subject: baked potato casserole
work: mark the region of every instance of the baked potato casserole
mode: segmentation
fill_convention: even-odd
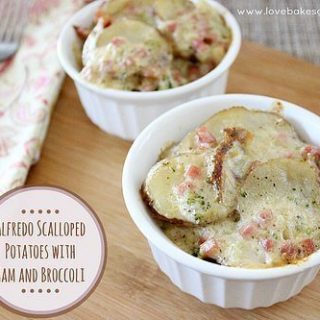
[[[141,189],[142,197],[165,234],[181,249],[197,257],[227,266],[254,268],[274,267],[298,262],[306,258],[320,247],[320,187],[319,183],[320,149],[302,141],[291,124],[281,116],[280,112],[268,112],[256,110],[249,110],[241,106],[236,106],[217,113],[200,126],[188,134],[178,143],[163,150],[158,161],[150,170]]]
[[[109,0],[104,2],[96,13],[92,28],[85,29],[80,26],[75,26],[75,30],[83,42],[81,57],[81,75],[84,79],[101,87],[133,91],[151,91],[175,88],[200,78],[216,67],[220,62],[228,50],[232,37],[231,32],[224,19],[211,5],[204,0],[194,2],[190,0],[139,0],[135,1],[127,0]]]

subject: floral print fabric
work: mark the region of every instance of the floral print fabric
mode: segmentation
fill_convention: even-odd
[[[42,144],[45,137],[52,109],[57,98],[64,78],[64,74],[57,57],[56,48],[57,39],[64,24],[72,14],[82,6],[84,0],[32,0],[29,7],[29,17],[20,49],[14,57],[0,64],[0,194],[13,188],[24,184],[30,166],[38,160]]]

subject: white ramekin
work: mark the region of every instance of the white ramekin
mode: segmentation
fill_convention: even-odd
[[[151,217],[141,198],[139,190],[149,170],[157,160],[161,149],[169,141],[179,141],[185,134],[193,129],[217,112],[235,105],[242,105],[251,109],[271,110],[276,99],[268,97],[252,95],[230,94],[203,98],[184,104],[166,113],[151,123],[139,136],[132,145],[124,165],[122,181],[124,199],[128,210],[134,222],[147,239],[151,248],[155,260],[161,269],[181,290],[190,294],[207,303],[211,303],[225,308],[236,307],[247,309],[269,306],[275,303],[286,300],[297,294],[314,279],[319,269],[320,261],[320,251],[316,252],[305,261],[297,265],[292,265],[267,269],[248,269],[220,266],[194,257],[177,248],[161,231]],[[320,145],[320,118],[307,110],[287,102],[281,101],[283,105],[283,116],[293,124],[302,138],[315,145]]]
[[[121,137],[130,140],[134,139],[142,130],[148,124],[162,113],[182,103],[197,98],[217,94],[221,94],[225,92],[229,69],[237,56],[240,48],[241,40],[240,29],[237,22],[230,12],[220,4],[213,1],[208,2],[223,15],[228,25],[232,30],[233,40],[227,53],[219,65],[209,73],[203,77],[189,84],[176,88],[167,90],[152,92],[133,92],[121,90],[107,89],[101,88],[82,79],[80,76],[75,57],[73,48],[75,43],[79,42],[73,28],[74,25],[86,27],[91,25],[94,14],[102,1],[95,1],[76,13],[67,23],[61,33],[58,42],[58,56],[63,68],[69,76],[73,79],[79,95],[82,104],[89,118],[104,131]]]

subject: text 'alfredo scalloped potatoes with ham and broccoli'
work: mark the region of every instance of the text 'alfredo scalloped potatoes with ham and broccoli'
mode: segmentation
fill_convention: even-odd
[[[230,45],[232,35],[222,16],[204,0],[194,3],[189,0],[139,0],[135,1],[127,0],[109,0],[102,4],[96,13],[93,28],[85,29],[80,26],[75,26],[76,31],[80,38],[84,41],[81,56],[82,66],[81,75],[84,79],[101,87],[133,91],[153,91],[174,88],[199,79],[217,66],[225,55]]]

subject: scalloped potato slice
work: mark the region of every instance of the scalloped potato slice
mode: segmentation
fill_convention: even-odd
[[[120,13],[123,12],[126,7],[130,5],[131,0],[107,0],[109,1],[105,1],[100,7],[97,13],[98,17],[99,17],[103,16],[104,18],[103,14],[107,17],[115,15]]]
[[[258,213],[263,210],[268,209],[272,210],[277,215],[285,217],[285,225],[295,222],[294,221],[297,214],[302,218],[311,219],[310,221],[306,221],[309,226],[316,222],[320,222],[320,197],[319,170],[308,161],[293,159],[273,159],[261,164],[257,165],[249,174],[241,188],[239,200],[239,209],[242,219],[247,220],[253,218]]]
[[[235,221],[230,218],[203,226],[193,227],[179,227],[165,223],[162,227],[165,234],[181,249],[200,258],[230,266],[252,268],[266,268],[285,265],[289,263],[295,263],[305,258],[317,250],[320,245],[320,201],[319,170],[307,162],[294,159],[275,159],[259,165],[251,171],[240,189],[239,204],[237,208],[240,213],[240,221]]]
[[[114,21],[119,19],[126,18],[143,22],[153,26],[157,24],[157,19],[168,20],[176,18],[180,15],[194,9],[195,7],[194,3],[189,0],[134,0],[136,1],[128,0],[108,0],[98,10],[96,19],[102,17],[106,21]]]
[[[169,239],[173,242],[181,249],[197,257],[201,257],[205,259],[211,260],[210,258],[205,256],[203,250],[200,252],[201,243],[205,241],[205,239],[215,238],[219,241],[219,245],[221,249],[224,247],[224,243],[222,239],[226,238],[230,239],[231,236],[234,240],[234,235],[236,231],[236,223],[231,219],[228,218],[216,223],[209,224],[205,226],[197,226],[187,227],[181,226],[177,227],[176,225],[170,223],[164,222],[161,223],[160,226],[163,231]],[[213,260],[218,263],[222,263],[224,259],[224,254],[222,251],[212,259]]]
[[[245,239],[253,240],[265,246],[266,262],[273,264],[290,263],[306,257],[315,251],[320,246],[320,197],[319,170],[309,162],[295,159],[275,159],[259,165],[251,171],[241,188],[239,198],[238,207],[241,217],[239,224],[239,231]]]
[[[84,44],[83,53],[83,61],[84,67],[81,72],[82,77],[88,81],[103,87],[107,87],[124,90],[149,91],[168,88],[169,80],[170,65],[172,58],[170,49],[166,42],[155,29],[143,23],[138,21],[122,19],[117,21],[107,28],[103,28],[101,19]]]
[[[227,146],[223,144],[219,146],[212,152],[197,154],[184,154],[158,162],[150,171],[143,187],[143,193],[147,204],[159,215],[158,218],[162,218],[174,222],[184,222],[196,224],[204,224],[216,221],[224,218],[234,211],[236,205],[237,191],[240,179],[244,177],[251,163],[247,158],[241,146],[240,142],[234,141]]]
[[[195,9],[195,6],[193,2],[189,0],[155,0],[154,3],[155,14],[161,19],[166,20],[170,20],[178,17],[182,14]]]
[[[226,53],[230,44],[232,36],[229,28],[226,24],[222,15],[219,14],[218,11],[205,1],[199,1],[195,4],[190,1],[177,0],[169,1],[164,1],[160,0],[156,2],[155,8],[156,14],[159,18],[157,21],[157,26],[160,32],[172,43],[174,51],[176,55],[187,59],[196,60],[202,63],[207,63],[216,66],[222,59]]]
[[[155,43],[160,43],[162,46],[167,47],[166,43],[155,29],[144,23],[134,20],[125,19],[117,21],[107,28],[104,28],[97,40],[97,47],[106,45],[110,42],[116,37],[121,37],[126,38],[129,42],[134,43],[141,43],[147,41],[152,41]]]
[[[103,17],[104,21],[114,21],[122,18],[126,18],[141,21],[150,25],[154,25],[154,19],[153,0],[134,0],[136,1],[128,0],[109,0],[104,2],[97,12],[97,18]]]
[[[288,122],[280,115],[276,113],[253,110],[249,110],[243,107],[234,107],[218,112],[207,121],[199,128],[206,128],[211,135],[215,138],[218,143],[224,138],[224,129],[233,127],[244,128],[249,132],[251,136],[246,143],[246,151],[248,155],[252,160],[265,161],[269,159],[284,157],[295,157],[300,156],[300,150],[305,144],[299,138],[292,125]],[[186,135],[183,139],[177,146],[173,148],[171,154],[179,154],[192,151],[198,152],[204,149],[199,142],[199,134],[197,129]]]
[[[149,206],[161,217],[172,222],[184,222],[196,224],[203,223],[207,223],[227,216],[229,212],[233,210],[234,202],[226,200],[226,204],[218,202],[219,193],[210,182],[212,161],[213,161],[212,154],[187,154],[168,159],[159,162],[151,169],[146,179],[143,189],[145,199]]]
[[[145,46],[147,50],[153,50],[160,59],[164,55],[168,56],[168,64],[171,59],[171,50],[166,42],[155,29],[142,22],[126,19],[121,20],[117,21],[107,28],[104,28],[102,20],[99,21],[84,43],[82,56],[83,64],[86,65],[91,60],[100,60],[96,58],[97,53],[96,50],[107,46],[111,44],[117,45],[116,41],[120,42],[123,38],[128,43],[132,45],[137,45],[141,44]],[[97,64],[100,61],[96,61]]]
[[[263,248],[258,241],[252,240],[244,240],[237,231],[237,223],[228,218],[224,220],[204,226],[190,227],[179,227],[165,222],[161,227],[166,236],[177,246],[184,251],[197,257],[212,262],[228,266],[252,268],[263,268],[270,267],[265,260],[265,253]]]

